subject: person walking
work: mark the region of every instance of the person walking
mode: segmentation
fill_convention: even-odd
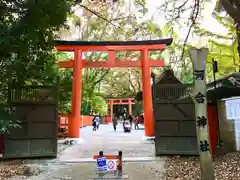
[[[96,124],[97,126],[96,121],[96,116],[94,116],[92,122],[93,129],[91,130],[96,131]]]
[[[139,122],[139,118],[141,117],[137,116],[135,118],[135,130],[139,130],[139,125],[138,127]]]
[[[130,133],[131,131],[131,124],[129,119],[125,119],[123,123],[123,128],[125,133]]]
[[[139,123],[144,124],[144,115],[143,112],[140,116],[141,122]]]
[[[97,115],[96,120],[96,130],[98,130],[100,125],[101,118],[100,115]]]
[[[128,119],[130,122],[131,128],[132,130],[132,126],[133,118],[131,114],[128,115]]]
[[[117,123],[117,118],[115,114],[113,114],[112,121],[114,130],[116,133]]]

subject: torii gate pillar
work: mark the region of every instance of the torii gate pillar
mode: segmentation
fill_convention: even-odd
[[[155,130],[154,125],[153,110],[152,97],[151,78],[150,67],[148,61],[149,60],[148,55],[148,49],[144,49],[141,51],[142,71],[142,83],[144,108],[144,122],[145,132],[145,136],[150,137],[154,137],[155,134],[154,131]]]
[[[132,114],[132,105],[129,101],[128,107],[128,111],[131,116]]]
[[[68,137],[71,138],[79,138],[80,136],[80,120],[81,114],[80,116],[81,108],[81,98],[82,80],[82,70],[83,66],[82,62],[82,51],[80,50],[75,50],[74,53],[74,57],[73,76],[72,95],[72,99],[71,112],[70,119],[68,125]]]

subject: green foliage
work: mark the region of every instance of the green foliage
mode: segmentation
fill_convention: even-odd
[[[144,108],[142,102],[143,101],[137,101],[134,107],[133,112],[134,115],[139,115],[144,112]]]
[[[98,113],[103,116],[108,114],[108,106],[103,96],[97,95],[93,96],[91,99],[92,111],[96,113]]]
[[[1,1],[0,26],[0,61],[1,63],[0,86],[4,87],[9,77],[15,77],[18,83],[23,85],[30,82],[34,84],[51,83],[55,77],[56,69],[53,65],[55,62],[55,56],[52,51],[53,47],[53,41],[56,37],[56,33],[63,24],[64,24],[69,7],[67,0],[56,0],[34,1],[33,0],[23,1],[6,0]]]
[[[215,13],[214,18],[227,30],[228,34],[217,34],[201,27],[201,25],[196,23],[192,29],[194,34],[203,38],[208,38],[209,55],[207,59],[206,74],[207,72],[207,81],[212,81],[213,79],[212,59],[214,58],[218,63],[219,68],[219,72],[216,74],[216,78],[220,78],[234,72],[239,72],[239,66],[240,61],[237,49],[238,44],[237,41],[237,37],[235,27],[233,21],[229,16],[223,15],[219,13]],[[178,33],[175,32],[173,27],[168,23],[163,29],[163,34],[168,34],[168,35],[172,34],[175,36],[174,43],[169,47],[167,49],[169,61],[169,65],[173,68],[177,75],[180,80],[185,83],[193,83],[192,68],[192,63],[190,59],[188,54],[188,50],[191,45],[187,43],[183,48],[183,43],[179,41]],[[184,49],[184,53],[182,53]]]
[[[135,97],[136,101],[138,101],[138,102],[142,100],[143,98],[142,93],[140,92],[138,93],[137,93]]]
[[[89,103],[92,103],[88,100],[86,100],[86,98],[82,101],[81,114],[83,115],[87,115],[92,114],[91,109],[91,104]]]
[[[21,128],[20,123],[20,121],[14,116],[15,108],[10,108],[4,107],[6,108],[1,107],[0,110],[0,134],[2,134],[9,133],[12,129],[17,128]]]
[[[85,115],[94,114],[101,114],[99,115],[104,116],[108,114],[108,106],[104,98],[101,94],[97,93],[94,92],[90,97],[84,97],[82,103],[82,107],[81,114]]]
[[[59,112],[64,114],[69,113],[70,113],[70,109],[72,94],[72,71],[71,69],[68,69],[60,71],[60,85],[59,102]]]
[[[29,1],[22,0],[18,1],[8,0],[2,0],[0,7],[1,10],[0,15],[0,68],[1,72],[0,77],[0,88],[5,88],[8,84],[9,79],[16,79],[16,85],[50,85],[55,84],[56,76],[60,74],[56,63],[61,53],[53,51],[54,45],[54,39],[58,38],[57,33],[64,24],[68,13],[70,9],[70,5],[71,1],[67,0],[49,0],[39,1],[27,0]],[[70,99],[66,100],[65,96],[60,96],[60,108],[65,109],[61,107],[66,105]],[[64,78],[66,78],[65,74],[61,74]],[[3,125],[7,127],[7,124]],[[64,83],[66,82],[60,81]]]
[[[208,81],[212,81],[213,80],[212,59],[215,59],[218,63],[219,68],[219,72],[216,75],[217,78],[219,78],[227,75],[231,73],[238,72],[239,70],[239,58],[237,50],[238,43],[237,42],[237,37],[235,28],[232,19],[227,16],[224,16],[219,14],[215,14],[215,19],[229,31],[226,35],[213,33],[204,29],[200,28],[199,24],[195,28],[195,33],[196,33],[201,36],[204,36],[209,38],[208,48],[210,49],[209,55],[207,59],[207,75]]]

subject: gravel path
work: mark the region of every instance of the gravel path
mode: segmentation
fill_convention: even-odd
[[[200,180],[200,167],[199,158],[197,157],[173,157],[166,162],[166,168],[164,180]],[[234,153],[230,153],[216,157],[214,157],[214,161],[215,179],[218,180],[240,180],[240,152],[232,152]]]

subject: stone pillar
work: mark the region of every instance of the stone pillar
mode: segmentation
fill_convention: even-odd
[[[190,48],[189,51],[190,58],[192,59],[193,65],[194,79],[195,79],[193,95],[193,99],[195,104],[196,126],[197,134],[197,138],[199,149],[200,160],[201,172],[201,180],[214,180],[214,175],[213,166],[212,155],[210,149],[209,133],[208,129],[207,114],[207,105],[206,84],[205,77],[206,61],[208,54],[208,49],[206,48],[196,49],[198,48]]]

